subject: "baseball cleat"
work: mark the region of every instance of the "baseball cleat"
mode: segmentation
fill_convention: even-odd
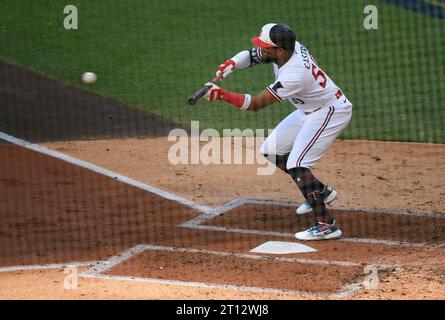
[[[323,240],[338,239],[342,237],[342,232],[336,225],[335,227],[335,222],[331,224],[327,224],[318,222],[312,227],[304,231],[296,233],[295,236],[297,239],[306,241],[317,240]]]
[[[336,190],[329,186],[325,186],[325,187],[321,193],[324,199],[324,203],[327,204],[331,203],[333,201],[338,198]],[[304,214],[312,212],[312,208],[311,207],[307,201],[306,201],[300,205],[296,210],[297,215],[298,214]]]

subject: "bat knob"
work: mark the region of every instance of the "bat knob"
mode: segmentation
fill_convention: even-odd
[[[188,102],[190,105],[194,105],[196,103],[196,99],[195,101],[194,97],[190,97],[188,98]]]

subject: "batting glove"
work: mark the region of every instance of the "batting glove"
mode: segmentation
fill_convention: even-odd
[[[225,78],[229,76],[233,71],[235,68],[235,62],[232,60],[228,60],[219,66],[217,71],[216,74],[217,78],[221,73],[222,75],[222,77]]]
[[[222,89],[216,85],[210,82],[209,82],[204,85],[211,87],[210,88],[210,89],[204,96],[204,98],[211,102],[218,100],[222,97],[223,93]]]

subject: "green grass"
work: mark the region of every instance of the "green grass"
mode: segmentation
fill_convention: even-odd
[[[17,1],[7,1],[0,6],[0,56],[5,59],[55,77],[153,113],[189,125],[191,120],[201,120],[200,128],[272,128],[294,108],[288,103],[274,105],[258,113],[242,113],[227,104],[200,102],[192,108],[186,104],[187,96],[206,81],[211,79],[218,65],[242,49],[250,48],[250,38],[258,33],[263,24],[273,21],[285,22],[294,28],[300,41],[307,46],[322,67],[344,91],[354,105],[353,121],[343,133],[342,138],[445,143],[445,58],[445,21],[416,13],[379,1],[350,0],[282,1],[278,3],[264,0],[251,1],[167,0],[77,0],[69,3],[76,5],[79,11],[79,29],[68,31],[63,28],[63,9],[67,2],[56,0]],[[257,93],[274,80],[270,65],[261,65],[254,68],[237,72],[222,85],[226,88],[239,92]],[[375,4],[379,10],[379,30],[367,31],[363,28],[363,7],[368,4]],[[98,76],[98,82],[90,87],[82,83],[80,77],[84,71],[94,71]]]

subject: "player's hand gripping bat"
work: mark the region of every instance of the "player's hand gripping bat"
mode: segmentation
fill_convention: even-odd
[[[191,105],[193,105],[209,91],[211,87],[207,85],[204,85],[196,91],[189,97],[188,98],[188,103]],[[215,78],[211,81],[211,82],[215,84],[223,78],[223,76],[224,75],[220,74]]]

